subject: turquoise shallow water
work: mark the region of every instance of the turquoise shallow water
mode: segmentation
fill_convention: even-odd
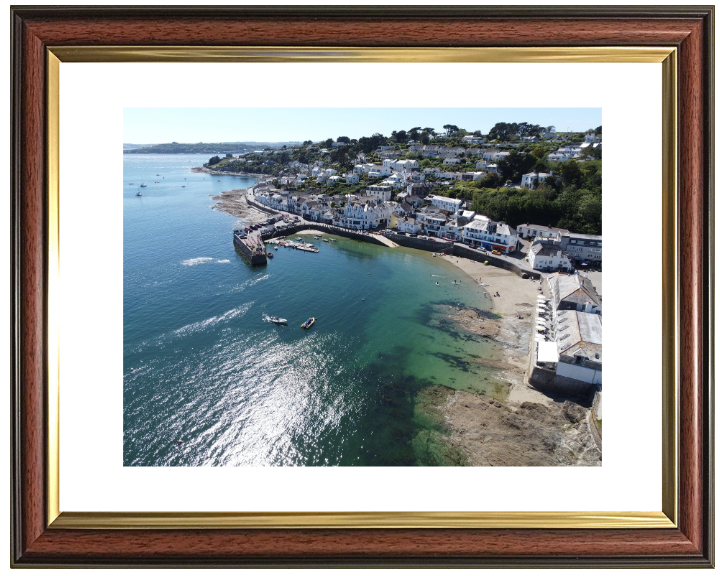
[[[233,248],[232,229],[237,219],[213,210],[210,195],[251,185],[254,179],[191,173],[190,168],[208,160],[202,155],[124,155],[124,466],[276,465],[448,465],[442,446],[418,440],[438,436],[443,426],[421,409],[423,398],[438,385],[498,394],[503,388],[491,372],[468,360],[497,355],[496,345],[459,331],[444,319],[447,305],[485,307],[481,289],[451,264],[429,254],[402,248],[391,249],[343,238],[331,244],[305,237],[321,249],[315,254],[280,248],[267,266],[251,268]],[[288,318],[288,326],[277,326],[265,321],[270,314]],[[311,315],[318,320],[308,332],[298,326]],[[140,181],[146,182],[142,197],[135,197]]]

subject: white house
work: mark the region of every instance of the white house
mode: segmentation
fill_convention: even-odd
[[[440,237],[441,233],[441,228],[446,225],[447,217],[442,213],[431,213],[433,212],[417,215],[423,217],[417,219],[422,222],[425,232],[430,235],[434,235]]]
[[[545,238],[554,240],[560,242],[562,238],[563,234],[568,234],[569,232],[565,229],[555,228],[532,224],[520,224],[517,228],[518,235],[523,239],[532,238]]]
[[[419,169],[419,164],[417,160],[413,159],[406,159],[404,160],[399,160],[395,162],[395,169],[398,170],[407,170],[407,171]]]
[[[356,173],[346,173],[344,177],[345,177],[345,182],[348,184],[354,184],[359,182],[359,175]]]
[[[373,198],[368,198],[359,200],[349,201],[345,207],[342,213],[334,218],[333,224],[346,228],[360,230],[366,230],[375,228],[380,225],[386,223],[397,206],[396,202],[386,202]]]
[[[443,161],[444,166],[445,165],[455,165],[460,163],[460,159],[455,157],[446,157]]]
[[[553,152],[548,155],[548,161],[559,162],[563,162],[569,160],[578,154],[573,154],[557,152]]]
[[[544,183],[547,179],[553,175],[552,171],[548,173],[541,172],[539,173],[534,172],[523,175],[521,181],[521,187],[536,188],[539,184]]]
[[[422,223],[415,218],[410,216],[405,217],[397,221],[398,231],[403,232],[410,234],[417,234],[423,231],[423,227]]]
[[[389,166],[374,166],[368,173],[368,178],[375,178],[386,177],[391,175],[392,171]]]
[[[528,256],[528,263],[533,269],[543,271],[555,271],[560,270],[569,272],[572,268],[571,264],[566,253],[561,249],[559,245],[550,242],[534,241],[530,248]]]
[[[439,231],[438,236],[451,240],[462,240],[462,228],[470,221],[466,218],[461,216],[457,216],[446,221]]]
[[[366,192],[367,196],[373,197],[387,202],[391,199],[393,187],[389,185],[370,185],[366,187]]]
[[[474,220],[463,227],[463,241],[467,243],[480,244],[488,250],[497,250],[506,254],[516,250],[518,243],[517,232],[510,226],[502,222],[497,223],[483,216],[476,216]]]
[[[336,183],[338,183],[342,181],[341,177],[337,175],[333,175],[328,178],[327,182],[327,186],[330,186]]]
[[[443,210],[451,213],[455,213],[459,210],[463,203],[462,199],[458,199],[435,195],[430,195],[426,198],[430,200],[432,205],[437,207]]]

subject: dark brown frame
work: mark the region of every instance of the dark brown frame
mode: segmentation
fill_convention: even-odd
[[[713,180],[713,63],[714,7],[611,7],[587,8],[549,7],[474,8],[220,7],[12,8],[12,234],[12,526],[11,563],[15,566],[102,565],[125,566],[420,566],[712,566],[714,562],[713,412],[712,407],[714,197]],[[46,161],[46,46],[101,45],[268,46],[439,46],[669,46],[678,48],[678,188],[679,286],[679,489],[677,529],[459,529],[63,530],[46,528],[46,361],[48,208]]]

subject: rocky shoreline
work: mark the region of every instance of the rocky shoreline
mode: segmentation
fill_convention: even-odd
[[[201,167],[195,167],[191,168],[191,172],[198,173],[205,173],[213,175],[226,175],[247,177],[258,178],[266,178],[269,176],[267,174],[245,173],[236,172],[232,171],[224,171],[209,169],[211,168]]]
[[[249,223],[258,223],[267,219],[268,214],[247,203],[247,189],[233,189],[235,190],[224,191],[219,195],[209,197],[217,203],[211,208],[217,211],[226,213],[237,218],[243,219]]]
[[[534,309],[539,283],[528,279],[523,279],[509,271],[450,256],[449,261],[463,270],[473,281],[490,286],[478,287],[478,298],[493,298],[491,311],[470,308],[448,309],[448,318],[462,330],[494,340],[502,345],[503,355],[499,360],[482,359],[477,361],[488,367],[499,370],[498,376],[510,384],[510,391],[506,398],[500,399],[464,391],[447,389],[444,402],[431,407],[442,418],[448,431],[444,440],[454,449],[462,452],[467,466],[601,466],[602,455],[592,435],[589,422],[590,410],[568,399],[552,399],[529,386],[527,382],[533,333]],[[490,296],[484,290],[492,294],[499,293],[500,297]]]

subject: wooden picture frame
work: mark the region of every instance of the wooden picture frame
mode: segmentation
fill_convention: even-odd
[[[12,435],[12,565],[17,566],[397,566],[712,566],[714,561],[714,516],[712,376],[713,362],[713,77],[714,7],[611,7],[588,8],[469,8],[221,7],[12,8],[12,17]],[[677,413],[677,446],[669,444],[676,467],[664,480],[673,486],[674,521],[652,528],[568,528],[543,522],[537,527],[448,528],[429,523],[423,527],[324,527],[233,527],[211,520],[188,527],[86,525],[52,523],[56,495],[47,488],[56,466],[57,453],[47,441],[57,400],[47,390],[54,371],[48,300],[53,276],[53,243],[57,238],[57,198],[48,192],[57,181],[53,132],[57,126],[52,94],[55,53],[92,52],[93,47],[124,47],[125,54],[161,47],[171,50],[216,47],[274,47],[423,48],[519,47],[616,49],[622,47],[671,49],[675,112],[666,162],[675,167],[668,185],[675,190],[669,210],[676,229],[664,239],[664,249],[672,252],[678,290],[663,309],[673,317],[676,339],[663,349],[673,357],[664,368],[666,378],[678,384],[678,404],[665,410]]]

